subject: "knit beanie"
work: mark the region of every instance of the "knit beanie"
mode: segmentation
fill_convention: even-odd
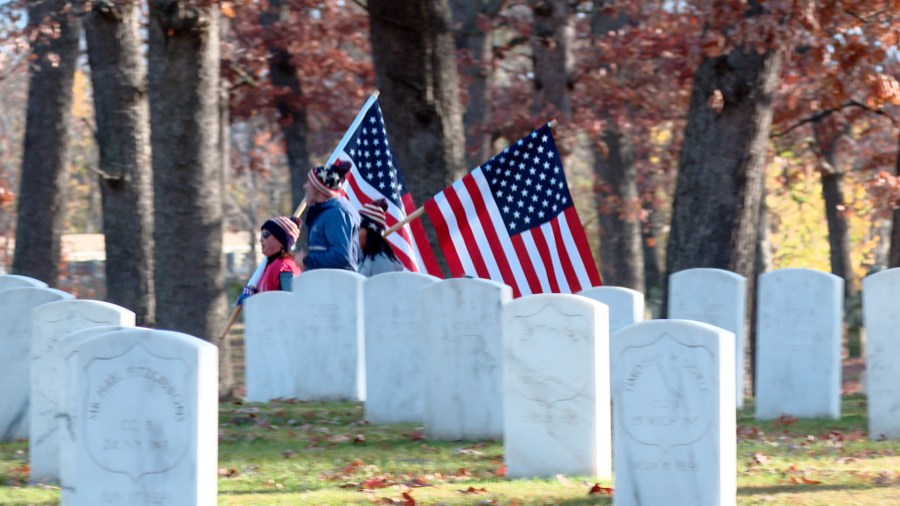
[[[359,211],[361,219],[361,226],[365,227],[381,234],[384,230],[386,225],[386,211],[388,207],[387,203],[385,199],[379,199],[371,203],[366,203]]]
[[[351,165],[349,161],[336,160],[332,165],[315,167],[309,171],[308,178],[313,188],[322,193],[331,197],[337,197],[341,195],[341,188],[347,173],[351,170]]]
[[[288,217],[282,216],[278,216],[268,220],[262,225],[261,230],[266,230],[276,237],[281,244],[290,252],[299,237],[299,228],[296,222]]]

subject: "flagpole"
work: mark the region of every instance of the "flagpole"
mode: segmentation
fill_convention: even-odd
[[[423,206],[418,208],[396,224],[386,230],[383,235],[385,237],[395,232],[410,222],[420,217],[425,211],[425,207]],[[558,124],[557,120],[553,119],[547,123],[547,126],[554,129]]]
[[[235,307],[226,325],[224,330],[220,336],[220,340],[224,339],[242,311],[242,304]],[[267,260],[265,257],[260,263],[248,282],[247,285],[255,287],[259,281],[267,265]],[[308,205],[305,196],[292,214],[292,218],[299,218],[305,210]]]
[[[417,209],[408,215],[403,219],[385,231],[383,235],[385,237],[395,232],[404,226],[408,223],[420,217],[425,211],[424,205]]]
[[[326,166],[330,165],[336,161],[340,152],[342,152],[347,143],[349,142],[359,125],[363,120],[366,114],[371,107],[377,100],[380,94],[379,90],[375,90],[370,96],[355,118],[334,150],[327,161]]]
[[[356,129],[363,120],[366,114],[371,107],[378,99],[380,92],[376,90],[370,96],[355,118],[353,122],[344,135],[326,162],[326,166],[333,164],[351,138]],[[246,285],[251,286],[255,288],[265,269],[267,264],[267,259],[262,260]],[[224,340],[242,310],[242,305],[237,305],[234,310],[226,325],[225,329],[219,337]],[[295,218],[299,218],[308,205],[304,197],[292,215]]]

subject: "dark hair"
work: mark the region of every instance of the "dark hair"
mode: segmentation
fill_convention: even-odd
[[[362,251],[364,257],[374,257],[381,253],[386,254],[391,260],[397,260],[397,259],[392,247],[384,237],[378,232],[371,229],[367,229],[367,235],[366,244]]]

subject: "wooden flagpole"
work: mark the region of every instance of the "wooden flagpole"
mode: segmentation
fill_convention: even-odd
[[[241,314],[243,305],[242,304],[235,307],[226,325],[224,330],[219,337],[221,340],[225,338],[240,314]],[[248,283],[251,284],[258,281],[265,269],[267,262],[267,258],[262,261]],[[299,218],[305,210],[308,205],[305,196],[293,213],[291,217]]]
[[[407,216],[396,224],[385,231],[382,236],[386,237],[395,232],[404,226],[408,223],[420,217],[424,212],[424,206],[421,206]],[[554,119],[547,123],[547,124],[551,129],[556,127],[558,123],[557,120]]]

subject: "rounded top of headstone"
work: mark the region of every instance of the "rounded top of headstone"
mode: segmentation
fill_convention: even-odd
[[[40,300],[47,302],[59,300],[74,299],[74,295],[57,289],[43,287],[30,286],[26,287],[12,288],[4,290],[0,290],[0,298],[6,303],[31,301]]]
[[[439,279],[433,284],[423,288],[423,290],[436,291],[483,291],[487,290],[504,292],[508,292],[510,300],[512,296],[512,288],[505,284],[494,280],[470,277],[460,277],[456,278]]]
[[[900,277],[900,268],[892,268],[888,269],[884,269],[868,274],[863,280],[864,287],[874,283],[878,283],[887,282],[887,280],[893,280]]]
[[[689,268],[673,273],[670,277],[670,279],[677,279],[685,276],[718,277],[738,281],[746,281],[745,277],[732,271],[715,268]]]
[[[678,331],[693,335],[729,335],[734,336],[732,332],[710,324],[693,320],[679,319],[659,319],[640,322],[638,322],[616,331],[613,335],[622,338],[626,338],[632,335],[642,335],[651,334],[658,331]]]
[[[631,297],[636,297],[642,299],[644,298],[644,294],[636,290],[626,287],[612,286],[606,285],[608,286],[591,287],[578,292],[576,294],[588,297],[592,297],[596,295],[612,294],[617,295],[625,295]]]
[[[6,275],[0,275],[0,290],[19,287],[37,287],[46,288],[48,285],[44,282],[37,279],[26,276],[10,274]]]
[[[333,281],[342,282],[350,281],[351,282],[361,283],[369,278],[356,272],[343,269],[326,269],[316,269],[304,271],[296,277],[293,284],[294,290],[292,291],[297,291],[296,287],[301,284],[308,283],[317,283]]]

